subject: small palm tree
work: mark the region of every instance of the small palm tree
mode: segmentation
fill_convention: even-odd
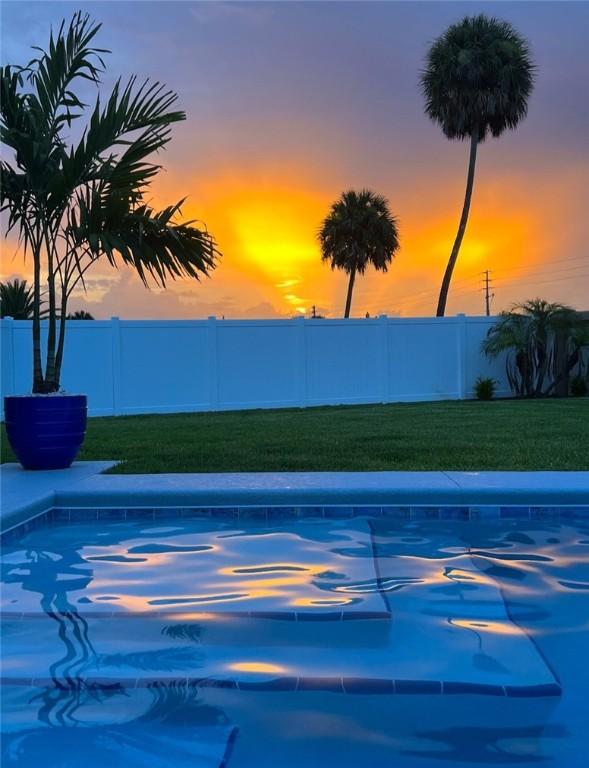
[[[514,306],[510,311],[501,313],[499,320],[489,331],[482,345],[483,353],[492,358],[507,352],[506,365],[507,378],[512,389],[517,395],[532,397],[552,394],[558,384],[576,368],[582,374],[584,350],[589,346],[589,322],[578,312],[566,305],[535,299]]]
[[[333,204],[318,233],[322,254],[322,261],[329,261],[332,269],[341,269],[349,275],[348,286],[344,317],[349,318],[356,273],[363,274],[368,266],[372,265],[375,269],[385,272],[400,246],[397,219],[390,213],[387,199],[368,190],[363,190],[359,192],[347,191]]]
[[[9,281],[0,283],[0,317],[9,317],[20,320],[27,320],[32,318],[33,314],[33,287],[28,285],[26,280],[16,279]]]
[[[77,310],[67,315],[67,320],[95,320],[92,314],[84,310]]]
[[[442,282],[437,309],[437,316],[444,316],[451,279],[467,224],[473,189],[478,144],[489,136],[498,137],[507,129],[515,129],[527,113],[528,100],[533,87],[534,66],[528,44],[509,23],[482,15],[465,18],[447,29],[432,45],[427,55],[425,68],[421,75],[421,84],[425,99],[425,113],[440,126],[447,139],[470,140],[470,153],[465,196],[458,230]]]

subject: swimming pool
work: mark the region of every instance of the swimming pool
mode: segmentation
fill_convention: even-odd
[[[38,766],[231,766],[418,766],[544,763],[573,768],[585,764],[589,677],[589,508],[312,506],[155,509],[56,509],[5,535],[2,554],[3,670],[3,759],[5,765]]]

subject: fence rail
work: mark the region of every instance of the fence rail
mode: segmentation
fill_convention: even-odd
[[[509,393],[502,360],[489,361],[480,353],[480,345],[494,318],[457,316],[444,318],[392,318],[385,316],[365,319],[222,320],[147,320],[69,321],[62,382],[65,390],[89,395],[89,412],[91,416],[262,408],[299,407],[329,404],[440,400],[472,398],[476,376],[491,376],[499,381],[498,395]],[[31,385],[31,321],[1,320],[2,362],[1,378],[2,394],[27,394]]]

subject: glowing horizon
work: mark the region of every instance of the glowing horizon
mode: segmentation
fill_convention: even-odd
[[[152,201],[163,206],[187,196],[183,217],[201,219],[216,238],[224,258],[208,280],[171,282],[166,291],[146,291],[133,274],[99,265],[89,275],[87,295],[77,294],[71,309],[86,308],[97,317],[209,317],[266,317],[308,315],[314,305],[320,314],[341,316],[347,279],[321,262],[316,232],[331,203],[346,189],[367,187],[386,196],[400,223],[401,250],[387,274],[370,272],[356,281],[351,315],[379,314],[428,315],[435,311],[437,292],[456,229],[464,189],[467,146],[446,140],[424,115],[416,78],[428,42],[460,14],[452,3],[418,4],[386,4],[178,3],[156,4],[118,3],[115,14],[108,4],[90,3],[83,8],[104,24],[98,41],[114,52],[107,60],[105,87],[133,72],[164,81],[177,90],[188,120],[176,127],[170,149],[161,157],[164,170],[152,188]],[[581,29],[589,20],[589,9],[580,4],[504,2],[495,12],[510,21],[530,40],[539,69],[529,115],[517,130],[481,145],[471,215],[450,294],[448,313],[483,314],[482,271],[491,269],[495,295],[493,311],[537,295],[588,309],[589,261],[583,201],[587,175],[587,110],[578,102],[589,73]],[[31,44],[46,45],[50,24],[70,15],[73,6],[63,2],[8,4],[4,9],[3,62],[26,62]],[[13,239],[3,243],[2,278],[31,275]],[[489,3],[472,2],[468,12],[489,11]],[[163,55],[152,57],[149,47],[157,42]]]

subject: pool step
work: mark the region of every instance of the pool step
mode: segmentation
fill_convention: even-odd
[[[107,688],[131,688],[155,685],[189,685],[268,691],[326,691],[334,693],[404,693],[411,694],[474,693],[492,696],[552,696],[560,693],[560,686],[532,646],[510,642],[507,649],[502,641],[493,650],[502,662],[480,666],[479,640],[474,634],[450,627],[437,637],[428,626],[400,616],[393,621],[368,620],[299,622],[210,614],[175,615],[164,622],[159,617],[84,618],[76,614],[40,615],[3,622],[3,683],[47,687],[55,685]]]
[[[377,618],[357,618],[353,620],[317,617],[296,619],[278,612],[261,614],[211,613],[119,614],[85,615],[70,613],[4,615],[2,623],[5,655],[13,648],[15,654],[22,654],[24,649],[30,648],[35,654],[40,644],[56,658],[71,645],[87,656],[89,647],[116,648],[123,646],[130,652],[144,649],[146,645],[175,647],[181,645],[199,647],[222,646],[247,649],[263,647],[276,649],[297,647],[326,650],[335,645],[339,648],[365,650],[390,647],[390,634],[394,625],[389,614],[379,614]]]

